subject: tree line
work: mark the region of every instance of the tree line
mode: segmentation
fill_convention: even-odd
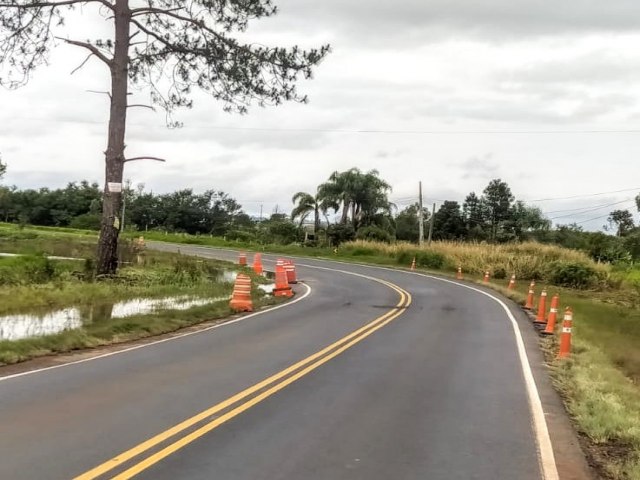
[[[187,188],[162,195],[147,191],[142,183],[134,188],[127,182],[123,189],[123,229],[143,231],[153,230],[224,237],[231,240],[285,244],[303,242],[309,245],[336,245],[354,239],[365,239],[391,242],[396,240],[417,242],[419,233],[419,207],[417,202],[400,209],[390,201],[391,186],[374,170],[363,172],[355,167],[342,172],[334,172],[312,192],[297,192],[292,196],[293,207],[290,214],[276,212],[264,219],[253,218],[244,212],[239,202],[225,192],[211,189],[201,194]],[[627,210],[615,210],[610,214],[606,232],[586,232],[577,224],[551,227],[551,222],[540,209],[516,199],[507,183],[495,178],[480,193],[470,192],[462,203],[444,200],[431,219],[430,208],[423,207],[424,232],[432,226],[432,239],[437,240],[491,242],[498,243],[529,240],[555,244],[586,251],[596,260],[610,262],[635,260],[640,258],[640,228],[636,227],[632,213]],[[16,223],[99,230],[104,193],[99,185],[85,181],[69,183],[65,188],[20,189],[0,185],[0,221]],[[0,159],[0,179],[7,169]]]

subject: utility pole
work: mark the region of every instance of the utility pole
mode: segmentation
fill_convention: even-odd
[[[263,218],[263,204],[260,204],[260,222],[262,222]]]
[[[432,239],[433,227],[434,223],[435,211],[436,203],[433,203],[432,212],[430,219],[429,227],[428,240],[428,245],[431,245]]]
[[[419,244],[421,247],[424,243],[424,228],[423,207],[422,188],[422,184],[419,180],[419,208],[418,212],[419,232]]]

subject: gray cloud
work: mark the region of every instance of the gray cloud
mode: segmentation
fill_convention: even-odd
[[[551,2],[543,0],[521,0],[516,2],[507,0],[487,0],[472,2],[465,0],[404,0],[401,4],[382,0],[327,0],[320,2],[313,0],[279,0],[281,20],[291,28],[296,23],[305,22],[312,30],[321,31],[330,29],[341,38],[360,42],[361,46],[395,43],[399,39],[428,40],[434,38],[458,35],[482,37],[494,39],[547,35],[571,32],[621,32],[638,30],[637,18],[640,14],[640,4],[633,0],[620,0],[606,4],[589,0],[574,0],[570,2]]]

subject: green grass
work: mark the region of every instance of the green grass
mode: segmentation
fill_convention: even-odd
[[[79,329],[64,331],[58,334],[10,341],[0,341],[0,364],[11,364],[46,355],[63,353],[81,349],[91,348],[125,342],[171,332],[206,321],[217,320],[222,320],[234,314],[225,299],[208,305],[193,307],[187,310],[168,310],[148,315],[139,315],[88,324]],[[253,294],[254,309],[277,303],[279,300],[255,290]]]
[[[566,408],[579,431],[588,437],[593,446],[589,451],[592,463],[596,464],[609,478],[620,480],[640,480],[640,314],[637,310],[606,302],[606,296],[600,292],[573,291],[569,289],[551,288],[549,294],[560,293],[561,311],[567,306],[571,306],[573,310],[572,354],[569,360],[557,360],[558,335],[540,340],[555,384],[563,398]],[[506,290],[504,283],[491,282],[490,286],[521,304],[525,302],[528,285],[521,281],[515,291]],[[536,287],[536,298],[542,288]],[[560,313],[559,324],[563,321]]]
[[[228,262],[190,257],[172,253],[151,251],[143,252],[139,259],[123,245],[123,255],[132,262],[120,269],[116,277],[94,280],[92,262],[50,260],[43,255],[77,256],[90,258],[95,250],[97,237],[53,229],[21,228],[0,224],[0,251],[27,255],[18,257],[0,257],[0,315],[23,314],[37,315],[69,307],[85,310],[137,298],[158,298],[180,296],[215,298],[230,296],[233,285],[220,279],[223,272],[240,268]],[[206,320],[223,318],[231,314],[227,300],[186,310],[168,310],[148,315],[133,316],[121,319],[107,319],[87,324],[82,328],[51,335],[14,341],[0,341],[0,364],[15,363],[39,356],[120,342],[168,332]],[[259,307],[276,301],[255,288],[254,293],[254,304]],[[265,278],[254,276],[249,269],[244,270],[254,278],[254,283],[269,283]]]
[[[312,248],[295,245],[283,246],[231,241],[203,236],[166,235],[158,232],[144,233],[145,239],[162,241],[332,259],[341,261],[408,268],[412,257],[416,256],[419,267],[451,276],[459,263],[465,265],[465,276],[479,281],[485,268],[490,268],[492,275],[491,287],[524,304],[528,283],[527,273],[543,280],[537,288],[538,294],[542,285],[549,287],[549,294],[560,293],[562,306],[570,305],[574,310],[573,350],[570,360],[556,360],[557,336],[541,340],[555,385],[563,397],[567,410],[575,422],[576,428],[591,440],[590,458],[608,477],[618,480],[640,479],[640,304],[640,270],[613,272],[607,266],[595,265],[578,252],[530,244],[498,248],[478,245],[441,244],[436,249],[421,249],[408,245],[397,247],[358,242],[342,246],[336,255],[330,248]],[[54,351],[65,351],[76,347],[129,338],[133,331],[137,335],[151,335],[153,328],[142,318],[133,318],[96,331],[74,332],[53,341]],[[595,282],[580,290],[551,285],[553,278],[545,273],[546,264],[586,266],[595,273]],[[192,318],[189,312],[180,312],[159,322],[157,328],[170,330],[182,326]],[[515,292],[505,289],[511,271],[519,272],[520,279]],[[38,344],[36,340],[28,340],[31,350],[47,352],[50,348]],[[52,302],[56,292],[47,292],[48,286],[37,296]],[[45,230],[43,234],[51,238],[59,238],[67,232]],[[572,275],[577,272],[571,268],[566,273]],[[70,291],[62,295],[73,295]]]

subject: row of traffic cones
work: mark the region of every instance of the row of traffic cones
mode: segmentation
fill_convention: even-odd
[[[275,276],[275,286],[272,292],[274,296],[293,297],[293,292],[289,284],[297,284],[297,276],[294,263],[290,260],[282,259],[278,259],[276,263]],[[251,297],[251,279],[247,274],[239,273],[236,277],[230,306],[234,311],[243,312],[241,311],[249,312],[253,311],[253,305]],[[264,271],[260,252],[254,255],[252,267],[255,273],[261,275]],[[240,253],[238,259],[239,266],[248,266],[246,253]]]
[[[537,313],[533,321],[534,325],[540,329],[540,333],[544,335],[554,335],[559,309],[559,294],[556,294],[552,297],[548,314],[546,310],[547,292],[544,288],[541,293],[537,308]],[[558,358],[566,358],[570,356],[571,348],[571,343],[573,312],[570,307],[566,307],[563,319],[560,341],[560,346]],[[531,281],[529,288],[526,303],[524,309],[534,311],[535,281]],[[514,290],[516,285],[516,277],[513,273],[506,288],[510,290]],[[463,279],[462,267],[460,265],[457,270],[456,279],[461,280]],[[489,283],[490,273],[487,269],[484,274],[483,279],[483,283]]]
[[[560,298],[558,293],[552,297],[548,313],[546,309],[547,292],[544,288],[541,292],[537,308],[537,313],[533,322],[536,327],[540,329],[540,333],[544,335],[554,335],[558,315]],[[560,346],[557,358],[566,358],[570,356],[571,349],[573,313],[572,308],[567,306],[564,313],[562,327],[560,334]],[[535,291],[535,282],[532,281],[529,287],[525,310],[534,310],[533,302]]]

